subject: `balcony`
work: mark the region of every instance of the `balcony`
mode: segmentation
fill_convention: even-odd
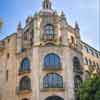
[[[49,41],[54,41],[54,43],[57,39],[56,34],[44,34],[42,37],[42,39],[44,42]]]
[[[29,94],[33,91],[32,90],[31,88],[26,88],[22,89],[18,87],[17,86],[16,91],[17,95]]]

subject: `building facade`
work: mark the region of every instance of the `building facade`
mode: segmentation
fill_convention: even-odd
[[[75,93],[80,85],[84,80],[88,79],[94,75],[100,75],[100,52],[95,49],[82,41],[81,40],[80,35],[80,31],[79,27],[77,23],[75,23],[75,27],[73,27],[69,25],[65,16],[64,12],[63,12],[59,15],[56,10],[52,10],[52,5],[50,0],[44,0],[42,4],[42,9],[36,13],[35,12],[34,16],[29,16],[26,20],[26,24],[24,28],[23,29],[20,22],[17,27],[17,32],[10,36],[0,41],[0,92],[0,100],[78,100],[78,98]]]

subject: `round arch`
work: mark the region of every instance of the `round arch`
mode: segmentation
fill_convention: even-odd
[[[46,88],[63,88],[63,78],[60,74],[56,73],[48,73],[45,77],[44,75],[43,82],[43,87]]]
[[[27,76],[25,76],[21,78],[19,85],[19,89],[22,90],[30,90],[31,88],[31,79]]]
[[[61,66],[61,61],[60,56],[54,53],[51,53],[47,54],[44,58],[44,68],[60,68]]]
[[[46,24],[44,27],[44,32],[48,35],[53,35],[54,33],[54,26],[51,24]]]
[[[25,99],[21,99],[24,100],[30,100],[26,98],[23,98]]]
[[[61,97],[57,96],[50,96],[45,99],[46,100],[65,100]]]
[[[80,69],[80,61],[78,57],[74,56],[73,59],[73,64],[74,70],[76,70]]]
[[[27,57],[23,59],[22,59],[19,70],[19,72],[23,72],[30,71],[30,61]]]

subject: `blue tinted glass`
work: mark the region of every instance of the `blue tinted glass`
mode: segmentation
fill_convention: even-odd
[[[29,89],[31,88],[31,83],[30,78],[29,78],[25,76],[26,77],[23,77],[20,81],[20,90]]]
[[[44,77],[43,84],[44,88],[62,88],[63,86],[63,79],[60,75],[55,73],[50,73],[52,74],[48,74],[48,75]]]
[[[21,64],[21,69],[19,70],[23,71],[26,71],[30,69],[30,62],[28,58],[24,58]]]
[[[58,56],[55,54],[51,54],[47,55],[44,59],[44,65],[45,67],[56,68],[57,66],[57,68],[61,67],[60,64],[60,60],[59,56]]]
[[[54,33],[54,30],[52,25],[49,24],[45,26],[45,30],[46,34],[51,35],[55,34]]]
[[[80,68],[80,60],[76,57],[74,57],[73,60],[73,64],[74,68]]]

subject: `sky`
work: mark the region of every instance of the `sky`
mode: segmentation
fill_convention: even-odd
[[[61,12],[63,10],[66,15],[67,20],[70,25],[74,26],[75,22],[77,21],[79,25],[80,29],[81,38],[82,40],[98,50],[100,50],[100,0],[51,0],[53,5],[53,9],[58,10],[56,11]],[[42,7],[42,1],[44,0],[0,0],[0,19],[1,17],[4,22],[4,25],[2,31],[3,34],[0,34],[0,39],[2,39],[11,34],[15,32],[16,32],[17,24],[21,21],[23,26],[25,25],[25,21],[28,16],[33,16],[35,12],[40,10]]]

